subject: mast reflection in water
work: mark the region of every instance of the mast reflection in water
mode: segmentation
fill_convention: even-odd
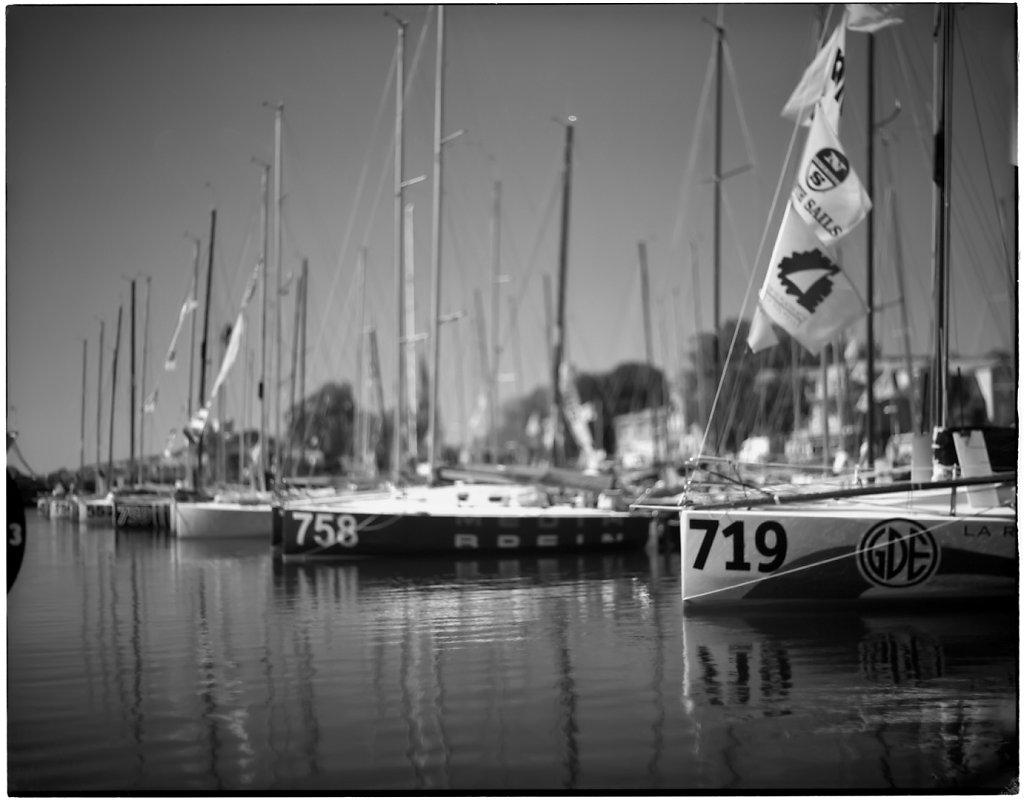
[[[1016,778],[1017,612],[868,617],[845,614],[683,617],[676,562],[642,554],[485,560],[278,565],[265,544],[191,542],[41,520],[31,511],[25,564],[8,598],[8,792],[262,791],[617,792],[1002,788]]]

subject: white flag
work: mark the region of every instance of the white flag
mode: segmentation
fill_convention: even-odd
[[[783,108],[782,116],[796,120],[803,120],[804,124],[809,124],[808,116],[814,109],[816,103],[821,103],[821,112],[824,113],[833,130],[838,130],[845,85],[845,24],[841,23],[805,71],[798,85]]]
[[[841,331],[866,313],[864,304],[828,249],[822,244],[794,210],[791,204],[787,204],[779,234],[759,296],[760,307],[771,320],[785,330],[810,352],[817,353]]]
[[[748,334],[747,341],[749,347],[752,352],[757,353],[774,346],[780,342],[771,326],[771,321],[759,305],[755,309]]]
[[[176,368],[176,353],[175,349],[177,339],[180,333],[187,315],[197,307],[197,301],[193,298],[187,298],[180,311],[178,320],[169,348],[164,367],[166,371],[174,371]]]
[[[211,389],[208,405],[212,403],[227,376],[237,357],[240,348],[244,325],[244,311],[238,315],[230,337],[221,365],[220,370]]]
[[[791,197],[794,208],[823,243],[830,244],[841,238],[862,221],[872,206],[871,201],[851,165],[834,130],[829,125],[823,113],[816,113],[806,143]]]
[[[586,420],[583,414],[582,406],[576,385],[575,372],[569,364],[563,362],[560,367],[560,383],[562,394],[563,411],[568,421],[572,432],[585,458],[589,461],[593,455],[593,440]]]
[[[156,408],[158,396],[158,389],[154,389],[147,397],[144,401],[143,406],[143,412],[147,414],[154,413]]]
[[[868,33],[873,33],[890,26],[902,23],[902,18],[899,14],[902,3],[849,3],[845,5],[848,11],[847,28],[852,31]]]

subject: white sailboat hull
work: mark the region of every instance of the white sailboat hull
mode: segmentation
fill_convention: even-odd
[[[682,593],[687,607],[774,604],[889,603],[1017,597],[1018,580],[1016,511],[1012,508],[968,509],[961,494],[959,513],[950,513],[951,499],[947,489],[944,496],[933,492],[916,505],[905,496],[850,503],[819,503],[773,508],[716,510],[684,509],[680,517]]]
[[[183,539],[263,538],[269,543],[272,531],[272,507],[270,503],[251,503],[226,501],[184,502],[174,501],[172,508],[172,525],[177,537]]]

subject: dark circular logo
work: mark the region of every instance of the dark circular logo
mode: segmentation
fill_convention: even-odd
[[[858,568],[864,578],[874,585],[896,589],[912,587],[928,580],[936,571],[939,565],[941,551],[930,531],[919,523],[904,519],[890,519],[877,524],[862,537],[857,552]]]
[[[811,160],[808,168],[807,183],[810,189],[821,192],[831,190],[843,183],[849,174],[850,168],[849,162],[845,154],[833,148],[826,147],[819,150]]]

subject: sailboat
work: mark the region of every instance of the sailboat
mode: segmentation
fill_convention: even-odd
[[[736,497],[693,494],[680,497],[681,579],[683,600],[687,608],[748,607],[778,604],[828,604],[889,605],[1015,598],[1018,591],[1016,471],[995,472],[982,431],[948,427],[944,410],[936,413],[933,438],[917,448],[913,482],[863,485],[839,489],[824,487],[801,493],[795,485]],[[837,187],[852,173],[839,145],[811,153],[810,161]],[[949,70],[954,12],[952,6],[939,6],[939,27],[943,35],[943,74]],[[828,100],[836,100],[826,77],[823,91],[813,99],[814,126],[831,122]],[[949,205],[944,181],[939,179],[936,228],[948,243]],[[837,59],[848,59],[841,46],[825,45],[820,63],[832,78],[844,71],[833,69]],[[814,235],[792,251],[821,263],[820,254],[828,252]],[[948,249],[938,245],[935,268],[939,287],[947,285]],[[937,123],[936,147],[949,176],[950,138]],[[946,458],[930,459],[940,441],[949,439],[956,445],[955,469]],[[937,338],[934,375],[946,375],[948,345]],[[817,319],[807,313],[794,336],[799,339],[815,324],[835,325],[837,318]],[[873,33],[874,29],[854,27],[848,10],[830,42],[838,41],[845,28]],[[943,331],[947,300],[940,296],[936,301],[937,331]],[[946,409],[945,380],[939,379],[934,409]],[[944,84],[935,95],[943,99],[941,121],[952,111]],[[778,258],[774,252],[765,285],[769,285]],[[843,277],[837,265],[830,264],[831,275],[837,282]],[[789,223],[798,216],[791,202],[786,208]],[[776,251],[793,244],[781,234]],[[764,288],[757,314],[766,308]],[[833,158],[831,173],[821,162]],[[768,300],[779,303],[782,294]]]
[[[198,439],[200,456],[193,491],[174,497],[171,510],[173,531],[178,539],[259,538],[270,539],[272,523],[272,495],[261,489],[212,495],[203,491],[201,484],[202,468],[201,443],[211,405],[238,355],[245,326],[246,309],[258,283],[263,287],[263,330],[266,330],[266,237],[269,200],[268,168],[264,166],[262,180],[263,207],[262,224],[264,244],[259,261],[244,290],[239,313],[234,323],[220,369],[209,396],[190,421],[191,434]],[[278,166],[281,106],[276,111],[277,148],[274,162]],[[260,451],[266,450],[265,416],[261,411]],[[203,398],[205,382],[201,377],[199,397]],[[263,469],[255,469],[257,481],[263,478]],[[209,305],[209,279],[206,300]]]
[[[284,559],[325,559],[371,557],[405,557],[419,555],[519,555],[532,552],[570,552],[613,549],[640,549],[649,541],[650,518],[633,512],[551,504],[546,491],[535,485],[524,485],[491,476],[488,482],[408,487],[332,500],[327,503],[307,502],[286,504],[274,512],[274,550]],[[444,45],[445,8],[438,5],[435,97],[434,158],[433,381],[431,473],[436,482],[442,473],[436,462],[439,442],[437,399],[438,342],[440,319],[440,204],[441,200]],[[396,241],[402,241],[402,142],[403,44],[405,23],[399,21],[396,147]],[[402,381],[402,336],[400,330],[394,469],[401,465]],[[403,307],[401,287],[404,273],[401,244],[396,249],[400,312]],[[571,153],[571,121],[567,149]]]

